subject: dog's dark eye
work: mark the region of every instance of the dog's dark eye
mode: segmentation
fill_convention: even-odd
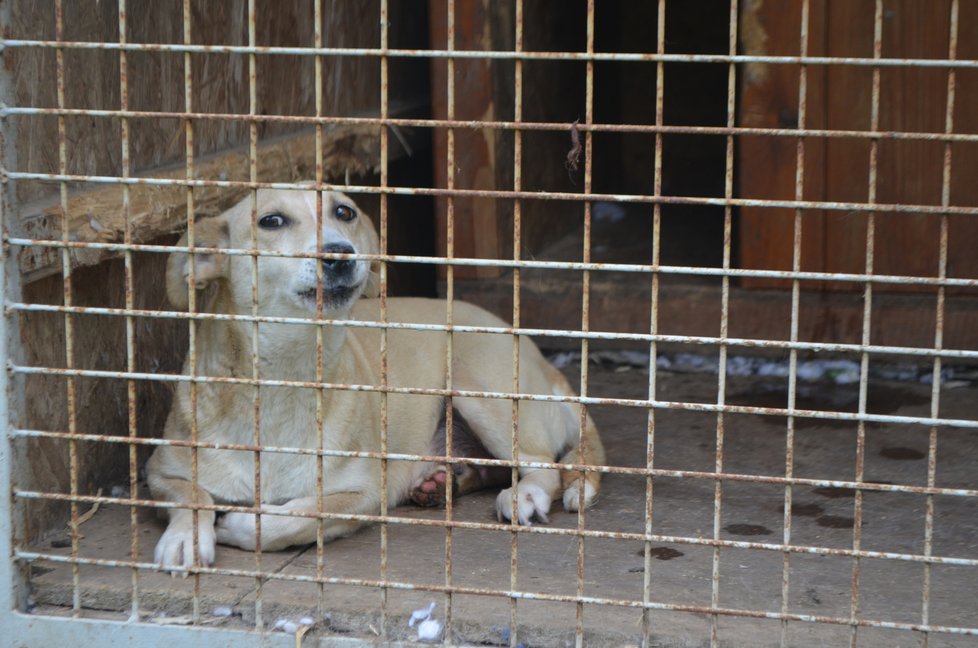
[[[280,213],[272,213],[261,217],[258,222],[259,226],[264,229],[276,229],[284,227],[288,224],[288,219]]]
[[[355,210],[351,207],[346,205],[338,205],[335,209],[335,217],[344,222],[349,222],[355,219],[357,215]]]

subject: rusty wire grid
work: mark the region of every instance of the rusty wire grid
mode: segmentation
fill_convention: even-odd
[[[941,371],[948,362],[978,362],[978,350],[944,345],[947,291],[978,288],[978,279],[948,276],[949,217],[978,217],[978,205],[951,205],[952,144],[978,144],[978,134],[954,132],[956,75],[978,69],[978,61],[958,58],[960,0],[951,0],[948,56],[942,59],[883,58],[884,1],[874,1],[873,57],[810,56],[810,0],[802,0],[798,57],[738,54],[738,0],[730,0],[726,54],[667,53],[666,0],[658,0],[654,53],[616,53],[595,51],[596,0],[587,0],[585,52],[527,51],[523,0],[515,0],[515,37],[512,50],[469,51],[456,48],[456,2],[447,1],[447,45],[442,49],[391,48],[388,0],[378,0],[381,23],[379,48],[326,47],[323,29],[324,0],[313,0],[315,29],[312,47],[258,46],[256,0],[247,1],[247,46],[195,44],[191,0],[182,0],[182,43],[130,43],[126,0],[118,0],[117,42],[65,41],[64,0],[55,0],[54,40],[9,32],[4,50],[54,50],[58,106],[4,105],[0,112],[4,125],[42,116],[57,119],[57,173],[5,167],[4,239],[7,274],[4,301],[6,321],[34,312],[62,317],[65,366],[30,365],[8,349],[6,381],[44,375],[65,380],[65,429],[32,429],[12,415],[0,451],[30,439],[67,443],[68,492],[54,492],[8,483],[15,509],[33,501],[68,504],[70,541],[68,553],[40,551],[14,532],[15,523],[7,519],[8,566],[50,562],[69,566],[72,576],[71,616],[86,617],[81,568],[127,570],[130,575],[129,617],[138,621],[148,608],[141,581],[160,567],[141,558],[143,511],[192,510],[195,565],[176,569],[192,579],[190,626],[206,626],[206,578],[243,577],[254,582],[252,632],[273,626],[261,592],[274,582],[317,586],[319,613],[328,607],[326,586],[339,585],[378,591],[377,640],[394,640],[391,593],[421,591],[443,595],[445,645],[455,642],[457,597],[469,594],[506,601],[510,622],[505,644],[520,645],[520,605],[540,601],[574,605],[574,641],[585,645],[589,606],[636,610],[643,645],[653,644],[657,611],[699,614],[710,620],[705,643],[719,647],[724,640],[722,618],[778,621],[780,646],[793,645],[789,629],[800,623],[849,628],[848,645],[860,647],[865,627],[896,631],[925,646],[943,636],[978,641],[978,625],[932,622],[932,567],[951,566],[978,571],[978,556],[943,555],[934,548],[935,496],[978,503],[978,489],[940,486],[936,477],[940,430],[978,431],[978,419],[941,416]],[[641,479],[641,531],[609,531],[590,527],[583,505],[569,528],[460,520],[452,492],[453,465],[509,468],[515,482],[521,468],[553,468]],[[293,254],[257,250],[259,188],[303,190],[330,189],[379,197],[379,254]],[[567,464],[519,458],[519,411],[528,401],[579,405],[579,442],[584,445],[588,411],[607,405],[646,412],[642,466]],[[275,317],[259,313],[259,258],[363,259],[380,264],[380,321],[335,320],[323,317],[322,264],[317,264],[316,318]],[[148,186],[185,188],[187,215],[196,213],[195,192],[207,187],[249,191],[251,249],[198,247],[193,217],[186,219],[187,245],[157,245],[136,239],[131,226],[130,192]],[[190,288],[188,313],[137,307],[133,254],[189,253],[188,286],[195,286],[195,252],[250,258],[251,308],[248,314],[206,313]],[[262,462],[270,455],[316,457],[317,511],[275,511],[275,515],[318,521],[313,573],[270,571],[261,543]],[[942,132],[882,131],[880,122],[881,70],[928,67],[947,74],[946,113]],[[939,142],[944,149],[940,205],[878,202],[880,143],[890,141]],[[822,66],[866,68],[873,74],[869,130],[812,128],[806,112],[810,70]],[[679,126],[665,124],[665,64],[712,63],[726,68],[726,106],[724,126]],[[738,75],[745,64],[799,67],[798,122],[795,128],[748,128],[737,123]],[[806,144],[845,139],[869,142],[868,197],[864,202],[806,200]],[[911,214],[940,221],[939,266],[931,277],[877,273],[874,265],[877,221],[889,214]],[[596,62],[646,62],[656,66],[654,124],[607,124],[594,119]],[[668,195],[663,191],[663,137],[679,133],[722,138],[725,147],[723,197]],[[802,270],[803,220],[810,210],[859,214],[868,224],[863,269],[853,272]],[[585,65],[585,113],[578,124],[524,120],[525,64],[534,61],[573,61]],[[676,205],[710,206],[722,210],[723,260],[719,267],[662,263],[662,207]],[[866,427],[876,424],[923,426],[928,432],[926,485],[882,483],[866,480]],[[937,294],[932,347],[874,343],[871,336],[875,291],[894,286],[932,288]],[[858,343],[805,341],[799,334],[803,282],[843,282],[861,292],[862,337]],[[649,195],[594,192],[594,137],[604,132],[654,137],[654,174]],[[738,137],[750,136],[795,142],[793,199],[738,197],[735,176]],[[502,399],[511,404],[511,460],[453,456],[453,398]],[[592,258],[592,206],[598,201],[645,206],[651,217],[651,263],[596,262]],[[791,270],[736,268],[733,256],[737,208],[790,209],[792,228]],[[741,279],[790,281],[790,320],[787,340],[730,336],[731,288]],[[895,356],[912,358],[933,368],[928,416],[874,413],[867,406],[871,361]],[[714,279],[721,282],[718,335],[679,335],[660,332],[660,282],[669,277]],[[526,259],[522,230],[528,202],[557,200],[583,210],[581,262]],[[484,259],[456,255],[456,199],[505,198],[513,207],[512,258]],[[861,611],[862,564],[870,559],[920,566],[924,574],[919,621],[907,622]],[[910,494],[925,497],[923,540],[915,551],[863,547],[864,498],[867,493]],[[512,379],[510,391],[459,390],[453,375],[453,333],[504,334],[512,338]],[[445,455],[408,454],[389,451],[388,398],[389,394],[435,396],[444,399]],[[257,97],[259,57],[310,56],[315,64],[315,115],[262,114]],[[513,63],[513,119],[457,119],[456,62],[469,60]],[[809,408],[798,402],[800,355],[821,352],[859,356],[857,411]],[[732,483],[776,486],[783,503],[783,531],[779,541],[731,541],[723,536],[724,488]],[[795,539],[793,506],[798,488],[852,489],[854,502],[852,546],[829,546]],[[611,332],[592,329],[592,279],[610,271],[639,276],[651,287],[648,332]],[[525,133],[569,132],[581,148],[583,183],[580,192],[529,190],[524,179]],[[446,118],[394,117],[390,102],[390,61],[409,57],[446,62]],[[442,268],[447,305],[444,324],[388,323],[390,269],[410,263]],[[856,465],[852,479],[796,476],[797,426],[812,422],[847,422],[855,425]],[[326,57],[372,57],[380,62],[380,102],[377,116],[335,116],[322,105]],[[801,555],[851,560],[847,613],[811,614],[792,611],[791,559]],[[390,253],[390,200],[401,195],[444,198],[446,210],[444,257]],[[785,422],[784,475],[751,474],[727,468],[725,444],[729,420],[745,414]],[[313,125],[316,151],[314,185],[260,180],[259,127],[265,124]],[[577,272],[583,285],[579,325],[557,329],[525,326],[523,282],[526,270]],[[520,392],[520,338],[568,341],[581,353],[577,397]],[[729,357],[733,350],[777,351],[788,355],[786,407],[754,406],[730,401],[727,382]],[[414,187],[391,184],[391,128],[442,129],[447,137],[445,187]],[[511,132],[513,139],[512,190],[457,187],[457,131]],[[183,56],[184,111],[132,110],[129,105],[128,58],[133,52],[167,52]],[[494,268],[512,272],[511,327],[455,324],[457,268]],[[381,431],[378,451],[329,449],[325,439],[325,396],[330,390],[379,394]],[[251,387],[254,431],[250,443],[215,443],[198,438],[198,387],[207,383]],[[74,50],[101,50],[118,54],[120,109],[71,109],[65,100],[65,53]],[[377,185],[329,182],[323,160],[328,125],[378,125],[380,165]],[[429,520],[401,514],[388,506],[388,467],[391,461],[437,462],[448,466],[444,515]],[[445,334],[445,382],[442,387],[392,386],[388,374],[388,332],[407,330]],[[268,445],[261,425],[261,387],[286,387],[316,392],[316,447]],[[663,413],[696,412],[713,417],[715,450],[709,470],[684,470],[659,466],[655,436]],[[588,383],[593,342],[641,344],[650,351],[646,398],[594,396]],[[233,54],[247,57],[247,114],[204,112],[194,102],[193,55]],[[133,175],[129,125],[136,119],[176,119],[183,123],[185,173],[181,179]],[[326,511],[324,460],[329,457],[377,459],[381,466],[381,504],[376,515]],[[662,599],[653,576],[653,544],[707,548],[710,562],[710,601],[704,605]],[[201,516],[232,512],[255,514],[257,542],[253,569],[204,566],[196,548]],[[780,599],[763,611],[731,604],[723,597],[721,565],[730,549],[778,555]],[[380,384],[333,383],[323,373],[326,326],[380,331]],[[315,380],[273,379],[260,375],[260,324],[316,327]],[[656,358],[663,345],[718,352],[717,389],[711,403],[663,397]],[[585,543],[599,540],[640,542],[643,569],[641,597],[596,596],[586,569]],[[248,505],[206,504],[198,490],[198,454],[202,449],[247,452],[254,456],[254,501]],[[209,121],[235,123],[247,128],[248,180],[204,179],[196,174],[195,124]],[[251,326],[251,375],[221,378],[199,374],[195,338],[201,322],[238,322]],[[120,185],[125,226],[121,242],[73,240],[69,218],[72,186]],[[379,523],[378,577],[354,578],[330,573],[325,527],[329,519]],[[436,584],[405,581],[390,573],[391,528],[425,526],[444,532],[443,581]],[[118,123],[122,138],[117,175],[71,174],[66,119],[74,117]],[[153,501],[141,484],[138,452],[169,445],[191,449],[193,494],[191,505]],[[189,385],[192,418],[187,442],[140,435],[139,384]],[[661,479],[707,485],[711,492],[711,528],[699,535],[662,533],[654,522]],[[548,536],[574,539],[574,594],[545,593],[520,576],[521,543]],[[508,587],[476,587],[461,582],[453,548],[458,533],[509,534]],[[81,306],[75,296],[75,253],[88,250],[120,256],[124,271],[124,307]],[[137,322],[183,320],[187,325],[189,375],[138,369]],[[62,226],[59,238],[32,238],[13,225],[9,186],[19,182],[57,184]],[[78,427],[78,382],[83,379],[125,381],[128,430],[89,434]],[[124,321],[125,371],[96,370],[75,366],[77,331],[83,315]],[[101,505],[128,507],[129,558],[107,559],[83,554],[84,509]],[[61,304],[41,303],[22,298],[16,277],[9,277],[20,249],[46,249],[60,255]],[[85,494],[80,479],[80,443],[125,447],[127,495]],[[322,249],[323,196],[317,191],[317,249]],[[16,412],[18,392],[8,390],[9,410]],[[18,595],[3,593],[0,602],[18,601]]]

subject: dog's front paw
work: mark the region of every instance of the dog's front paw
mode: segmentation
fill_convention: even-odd
[[[192,526],[170,524],[157,543],[154,554],[154,561],[164,569],[169,570],[174,568],[191,567],[194,563],[193,538],[193,531]],[[201,566],[209,566],[214,563],[215,555],[215,534],[212,524],[199,524],[198,529],[198,553]]]
[[[234,546],[248,550],[254,550],[256,546],[256,515],[251,513],[229,512],[218,519],[215,524],[218,543]]]
[[[522,525],[530,525],[534,517],[545,523],[549,521],[547,517],[552,499],[543,488],[535,484],[520,482],[516,485],[517,493],[517,522]],[[512,497],[513,488],[509,488],[500,492],[497,497],[496,504],[497,519],[501,521],[513,519]]]

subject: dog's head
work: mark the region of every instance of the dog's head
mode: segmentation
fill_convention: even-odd
[[[338,192],[322,191],[322,219],[317,217],[316,191],[262,190],[257,191],[256,246],[258,250],[288,253],[376,254],[379,248],[378,236],[370,220],[348,196]],[[367,260],[302,258],[257,256],[257,299],[260,313],[304,316],[316,311],[318,266],[322,266],[322,294],[325,310],[333,312],[346,310],[362,295],[377,296],[376,274]],[[250,312],[252,301],[252,256],[197,253],[194,258],[195,288],[202,289],[213,283],[226,290],[233,307],[240,312]],[[250,250],[252,246],[252,200],[249,196],[219,216],[195,222],[195,246]],[[187,253],[173,253],[167,262],[167,290],[170,301],[176,308],[187,308],[189,261]],[[186,245],[186,233],[178,245]],[[322,233],[317,237],[317,222]]]

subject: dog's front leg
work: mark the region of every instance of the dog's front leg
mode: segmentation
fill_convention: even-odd
[[[155,562],[165,569],[176,567],[191,567],[194,563],[194,511],[189,509],[175,508],[168,510],[169,522],[165,531],[156,545],[154,556]],[[198,554],[200,565],[207,566],[213,564],[215,557],[215,548],[214,511],[199,510],[197,514],[197,528]],[[154,497],[183,504],[193,503],[193,490],[191,482],[180,478],[155,478],[151,476],[150,481]],[[197,504],[207,506],[213,504],[213,500],[209,493],[198,487],[197,494]]]
[[[316,497],[293,499],[283,505],[263,505],[261,519],[261,546],[264,551],[278,551],[294,545],[312,544],[316,542],[320,523],[319,518],[280,514],[298,512],[315,514],[318,510]],[[256,514],[232,512],[225,515],[216,523],[217,542],[254,551],[257,543]],[[348,491],[339,493],[327,494],[323,501],[323,512],[346,514],[377,514],[380,506],[379,500],[361,491]],[[323,521],[324,529],[324,540],[331,540],[348,534],[362,526],[363,521],[328,518]]]

